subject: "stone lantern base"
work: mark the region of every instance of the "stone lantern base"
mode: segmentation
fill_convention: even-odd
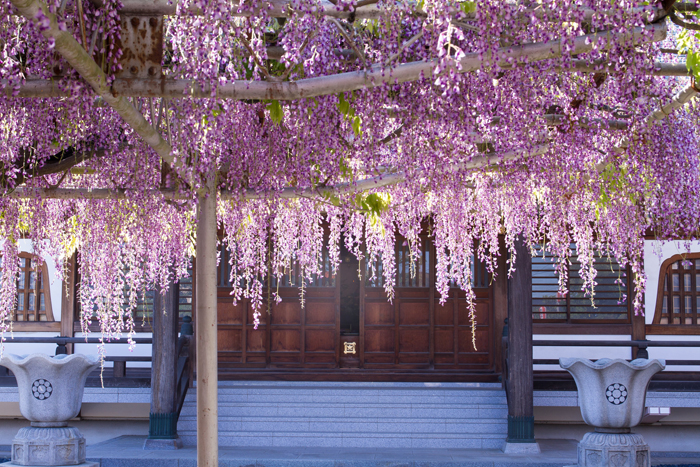
[[[585,434],[582,440],[578,445],[578,467],[650,467],[650,451],[648,446],[641,435],[632,433],[627,430],[623,430],[627,432],[590,432]],[[608,430],[612,431],[623,431],[621,430]]]
[[[12,448],[12,465],[34,466],[52,466],[79,465],[85,463],[86,456],[85,439],[77,428],[65,426],[61,427],[43,427],[31,426],[20,429],[13,441]]]

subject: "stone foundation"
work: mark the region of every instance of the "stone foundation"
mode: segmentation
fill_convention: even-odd
[[[578,446],[578,467],[650,467],[650,451],[648,446],[641,435],[630,433],[612,433],[590,432],[585,434]]]
[[[53,466],[76,465],[85,463],[86,455],[85,440],[77,428],[71,427],[39,427],[31,426],[20,429],[13,441],[12,448],[12,463],[16,465],[35,466]]]

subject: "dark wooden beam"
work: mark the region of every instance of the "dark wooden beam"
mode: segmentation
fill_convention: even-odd
[[[508,314],[508,300],[507,296],[508,286],[508,269],[507,262],[508,254],[503,236],[499,236],[499,252],[500,256],[498,257],[496,275],[493,280],[493,289],[494,337],[494,359],[496,372],[503,374],[504,370],[503,365],[503,345],[501,344],[504,324]]]
[[[508,414],[508,443],[535,443],[534,434],[533,379],[532,294],[532,279],[530,250],[525,241],[521,236],[515,242],[516,267],[508,281],[508,345],[507,368]]]
[[[153,333],[151,383],[151,407],[149,421],[149,436],[144,445],[144,449],[176,449],[182,446],[177,436],[176,390],[177,384],[177,359],[179,283],[171,283],[164,295],[157,290],[154,297],[153,314]]]
[[[77,253],[74,253],[68,262],[67,273],[61,288],[62,292],[61,301],[61,328],[60,335],[66,337],[74,337],[74,331],[76,294]],[[66,344],[66,351],[69,355],[73,353],[73,343]]]

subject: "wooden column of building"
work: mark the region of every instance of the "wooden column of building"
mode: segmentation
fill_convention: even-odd
[[[164,295],[159,291],[155,292],[153,308],[153,334],[151,384],[151,406],[149,420],[149,436],[144,445],[144,449],[163,449],[167,448],[176,449],[182,446],[177,435],[177,429],[176,396],[175,392],[177,385],[177,358],[179,283],[171,283]]]
[[[635,298],[633,288],[628,297],[628,304],[630,311],[632,328],[631,339],[634,340],[646,340],[646,332],[645,315],[637,315],[634,310],[633,304]],[[640,358],[649,359],[649,354],[647,348],[632,347],[631,352],[631,358],[634,359]],[[635,275],[629,270],[632,269],[628,267],[628,273],[629,281],[634,283]],[[648,310],[645,312],[654,314],[654,310]],[[663,277],[659,277],[659,281],[663,282]]]
[[[77,265],[77,255],[75,252],[69,260],[65,278],[62,286],[61,309],[61,336],[66,337],[74,337],[75,308],[75,295],[77,291],[76,283]],[[72,355],[74,345],[71,342],[59,351]]]
[[[533,378],[532,291],[532,279],[530,250],[522,237],[517,239],[515,248],[516,258],[515,270],[508,281],[508,333],[507,366],[508,426],[507,449],[513,449],[512,445],[528,443],[536,447],[534,435]],[[516,445],[515,450],[520,449]]]
[[[493,280],[493,289],[494,343],[494,359],[496,372],[501,374],[503,379],[508,376],[504,374],[503,357],[503,346],[501,345],[504,325],[508,314],[508,298],[507,294],[508,286],[508,266],[507,262],[508,256],[508,252],[502,234],[499,238],[499,256],[497,260],[497,265],[496,274]]]
[[[195,275],[196,293],[196,330],[197,386],[196,392],[197,402],[197,467],[218,467],[218,378],[217,315],[217,232],[215,184],[212,182],[208,193],[203,193],[198,197],[196,255],[197,262]]]

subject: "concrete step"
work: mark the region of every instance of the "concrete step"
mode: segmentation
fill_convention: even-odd
[[[403,448],[457,448],[500,449],[504,443],[507,431],[507,406],[504,391],[496,385],[474,383],[353,383],[223,382],[219,389],[219,445],[224,446],[260,446]],[[196,445],[196,389],[188,393],[178,424],[178,432],[186,445]]]

